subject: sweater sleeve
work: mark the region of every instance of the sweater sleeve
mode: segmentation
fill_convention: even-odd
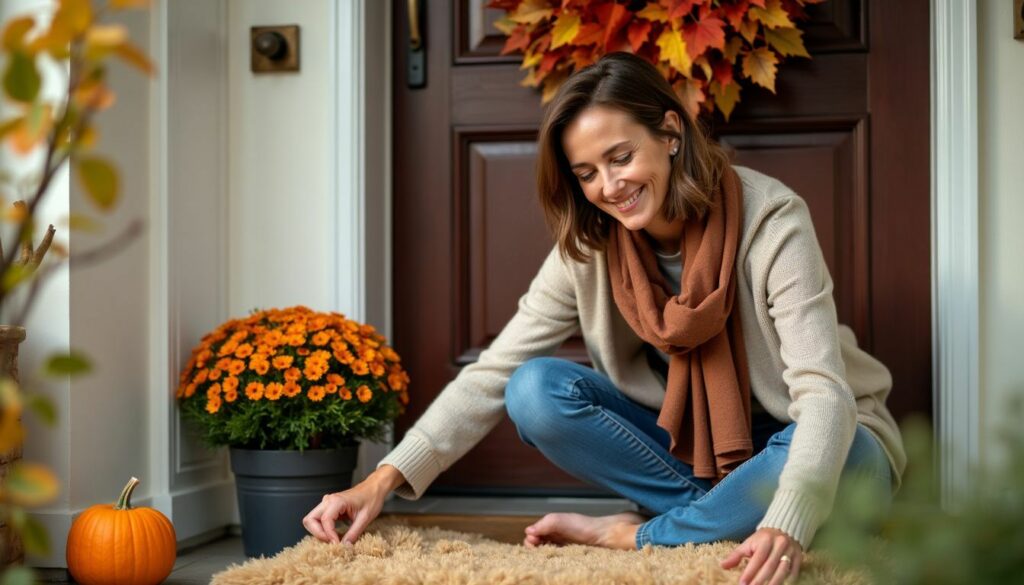
[[[527,359],[550,354],[579,327],[574,284],[556,247],[549,254],[525,294],[519,299],[518,310],[489,347],[481,353],[477,362],[467,366],[447,385],[394,449],[378,463],[377,467],[388,464],[397,468],[407,481],[394,492],[405,499],[419,499],[438,475],[453,464],[488,434],[500,421],[504,413],[504,389],[513,371]]]
[[[831,511],[841,472],[856,431],[857,412],[854,396],[845,378],[845,367],[841,356],[836,310],[832,294],[833,284],[823,257],[806,203],[794,194],[780,201],[765,224],[768,249],[758,256],[764,264],[753,269],[766,271],[767,302],[777,335],[784,368],[782,376],[789,392],[788,414],[796,423],[787,460],[781,472],[778,486],[764,518],[758,527],[776,528],[792,536],[807,550],[815,533]]]

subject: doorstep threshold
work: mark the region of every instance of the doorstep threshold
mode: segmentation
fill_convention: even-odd
[[[398,497],[393,497],[384,503],[382,513],[397,514],[438,514],[471,515],[539,516],[552,512],[572,512],[595,516],[614,514],[626,511],[638,511],[637,505],[629,500],[618,498],[566,497],[510,497],[488,496],[424,496],[417,500],[408,500]]]

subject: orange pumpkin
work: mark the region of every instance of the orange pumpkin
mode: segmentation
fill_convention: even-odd
[[[86,585],[155,585],[163,581],[172,571],[176,556],[176,537],[172,523],[157,510],[148,507],[132,508],[130,502],[131,494],[140,481],[133,477],[122,491],[116,504],[101,504],[90,507],[75,519],[68,535],[66,559],[69,571],[76,582]]]

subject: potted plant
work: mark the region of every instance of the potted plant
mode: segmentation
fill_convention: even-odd
[[[306,534],[300,520],[328,493],[350,487],[360,439],[381,440],[389,422],[402,413],[408,402],[408,376],[400,364],[400,358],[373,327],[350,320],[340,313],[315,312],[301,305],[285,309],[257,310],[244,319],[231,319],[200,339],[182,373],[176,394],[183,418],[196,426],[204,443],[211,447],[228,446],[236,483],[245,552],[247,556],[270,556],[300,541]]]

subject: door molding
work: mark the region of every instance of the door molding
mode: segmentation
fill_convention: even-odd
[[[392,342],[391,102],[391,3],[366,0],[354,0],[350,2],[331,2],[334,31],[331,50],[336,73],[332,89],[335,98],[333,147],[335,166],[331,181],[334,206],[334,292],[335,306],[349,318],[371,324]],[[391,432],[384,444],[363,442],[354,481],[359,481],[371,472],[392,447]]]
[[[932,219],[933,393],[935,436],[940,448],[938,452],[944,503],[950,504],[953,498],[970,488],[970,467],[979,461],[980,422],[979,395],[979,314],[978,105],[977,4],[976,0],[932,0],[932,121],[931,175],[932,179]]]

